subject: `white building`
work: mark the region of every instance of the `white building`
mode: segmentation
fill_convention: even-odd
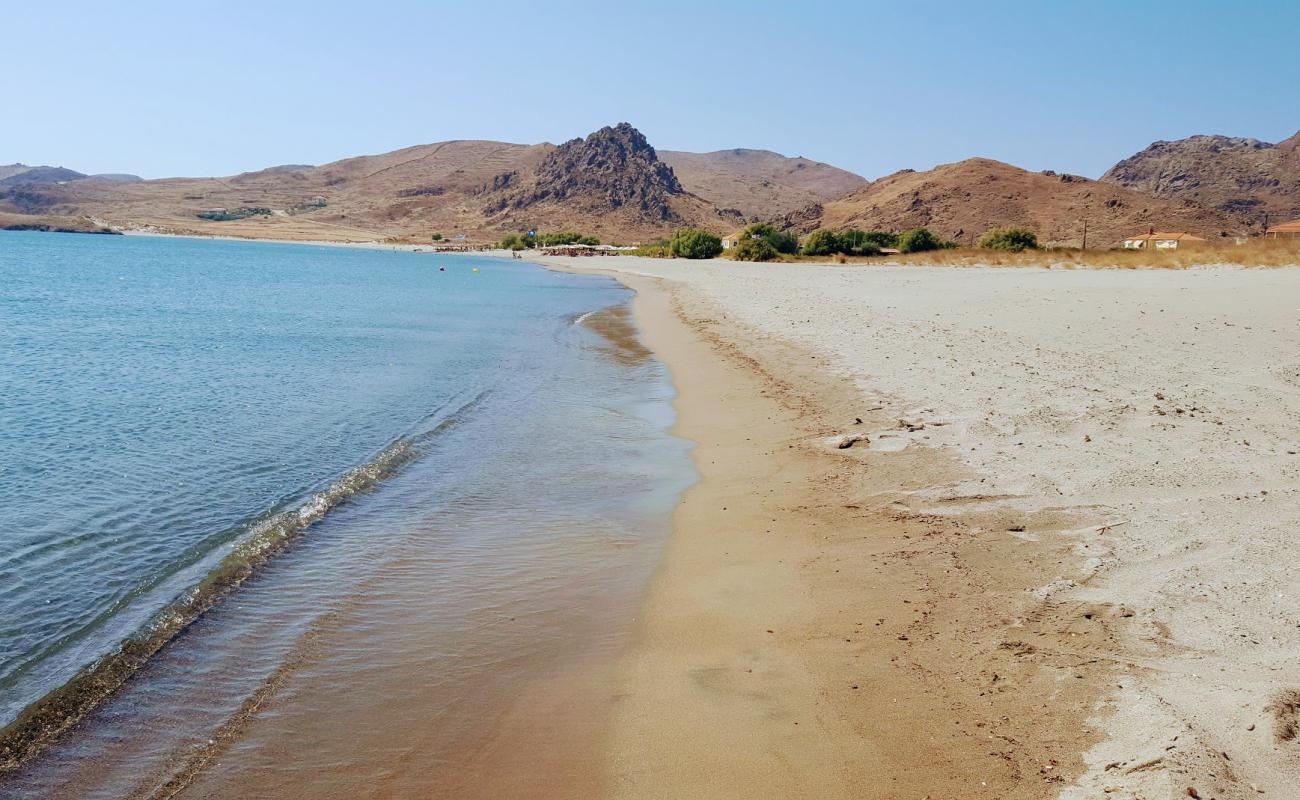
[[[1172,250],[1177,249],[1182,244],[1186,244],[1207,241],[1202,238],[1189,233],[1181,232],[1157,232],[1153,230],[1147,233],[1127,237],[1123,242],[1123,249],[1143,249]]]

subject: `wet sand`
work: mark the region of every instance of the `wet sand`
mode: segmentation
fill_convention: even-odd
[[[1055,512],[935,515],[917,507],[914,492],[958,477],[963,469],[941,453],[921,448],[886,454],[861,446],[839,449],[842,436],[891,426],[893,411],[865,401],[849,382],[827,378],[810,353],[747,333],[671,284],[623,276],[638,292],[636,311],[647,344],[670,365],[678,390],[679,433],[699,443],[693,455],[702,481],[686,494],[674,519],[674,533],[641,618],[636,644],[620,664],[619,695],[609,739],[610,789],[614,797],[1040,797],[1082,767],[1081,754],[1093,737],[1082,730],[1108,666],[1087,655],[1106,627],[1077,625],[1078,608],[1038,599],[1029,592],[1077,560],[1067,539],[1037,538],[1079,524],[1073,515]],[[1069,651],[1039,643],[1062,627],[1080,629]]]
[[[1288,550],[1300,513],[1300,336],[1296,315],[1300,270],[1081,271],[755,265],[624,259],[546,259],[552,267],[608,271],[639,290],[636,310],[647,344],[670,366],[678,389],[679,433],[699,443],[694,455],[702,480],[679,505],[673,534],[620,675],[608,748],[610,792],[619,797],[1154,798],[1288,796],[1300,777],[1296,740],[1299,634]]]

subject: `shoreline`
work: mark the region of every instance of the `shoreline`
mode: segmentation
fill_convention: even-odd
[[[1194,786],[1205,797],[1284,793],[1300,773],[1283,745],[1300,636],[1286,623],[1288,520],[1300,519],[1295,482],[1300,424],[1294,393],[1300,365],[1285,361],[1291,318],[1284,299],[1300,287],[1300,269],[1149,272],[920,268],[858,269],[625,259],[609,265],[546,257],[542,266],[611,275],[637,291],[636,317],[648,345],[669,367],[679,392],[677,433],[693,440],[701,481],[683,499],[631,651],[621,660],[622,690],[608,748],[612,796],[784,796],[1159,797]],[[836,444],[861,429],[871,440],[840,451]]]
[[[397,693],[428,681],[433,685],[419,696],[432,706],[425,719],[443,718],[440,732],[426,731],[421,724],[408,727],[425,741],[425,751],[449,763],[463,762],[465,769],[458,774],[444,769],[432,776],[423,770],[395,771],[394,783],[429,787],[439,780],[446,786],[467,781],[483,796],[510,786],[525,790],[543,765],[557,781],[580,782],[586,795],[594,774],[588,758],[596,735],[589,731],[602,716],[609,692],[594,692],[589,688],[603,678],[607,660],[593,655],[611,646],[606,640],[617,637],[633,616],[643,580],[655,563],[660,538],[666,535],[666,517],[675,503],[676,491],[662,487],[679,485],[680,470],[664,471],[664,481],[641,486],[639,469],[652,474],[663,467],[657,459],[670,459],[674,467],[685,466],[685,442],[666,442],[668,387],[663,368],[648,363],[648,352],[639,346],[629,321],[631,294],[612,281],[579,277],[559,280],[530,264],[521,270],[498,270],[509,285],[588,287],[591,293],[560,297],[552,292],[534,292],[520,304],[584,312],[581,323],[575,321],[576,313],[549,314],[537,318],[560,339],[551,347],[549,335],[535,339],[545,353],[554,353],[561,370],[546,370],[553,379],[552,404],[535,406],[552,410],[554,415],[517,413],[512,419],[492,421],[486,414],[454,426],[458,431],[477,426],[479,430],[510,431],[513,424],[517,433],[509,438],[534,453],[539,445],[548,453],[546,463],[573,461],[573,467],[539,484],[561,486],[565,476],[580,486],[584,469],[602,470],[598,478],[629,488],[619,496],[637,504],[627,508],[617,507],[618,500],[592,495],[591,499],[571,498],[553,518],[541,513],[516,525],[499,522],[527,504],[503,500],[497,514],[472,511],[478,502],[464,503],[464,512],[471,520],[480,516],[489,530],[498,523],[503,531],[547,532],[547,523],[558,526],[554,537],[544,535],[518,549],[525,553],[516,566],[521,575],[513,580],[501,577],[502,589],[482,599],[484,618],[458,630],[457,613],[447,613],[445,622],[435,622],[438,603],[453,604],[466,593],[449,590],[444,601],[436,599],[436,592],[415,591],[393,610],[411,614],[417,599],[435,606],[434,613],[391,626],[357,626],[371,632],[382,643],[368,649],[385,657],[364,660],[354,674],[386,671],[379,662],[394,660],[400,645],[418,651],[423,644],[411,638],[413,632],[426,631],[429,646],[475,653],[431,681],[420,658],[407,658],[404,663],[409,673],[392,684]],[[111,782],[133,769],[160,775],[175,765],[169,760],[135,762],[116,749],[116,741],[128,742],[133,736],[114,737],[113,724],[95,725],[116,715],[111,703],[118,702],[147,719],[149,713],[166,714],[172,702],[150,703],[167,693],[152,694],[152,686],[176,686],[183,682],[167,681],[168,671],[188,660],[187,650],[206,636],[219,637],[236,628],[207,623],[225,613],[228,621],[255,627],[268,617],[230,612],[245,603],[270,616],[272,604],[249,600],[258,592],[275,595],[274,586],[263,575],[286,575],[297,564],[308,570],[319,548],[279,548],[259,539],[249,548],[257,558],[239,569],[224,569],[206,574],[196,585],[206,590],[186,593],[184,602],[193,604],[193,613],[164,614],[168,622],[165,634],[137,645],[133,639],[123,646],[123,657],[133,660],[122,669],[112,658],[95,662],[103,667],[37,700],[16,722],[37,733],[38,743],[19,730],[16,734],[17,749],[0,753],[0,784],[20,790],[23,781],[39,782],[61,776],[62,764],[92,785],[98,779]],[[336,683],[322,680],[312,685],[318,694],[315,702],[282,705],[270,714],[247,713],[249,709],[273,708],[278,692],[304,692],[308,681],[294,683],[293,675],[305,668],[309,655],[322,653],[329,632],[336,631],[343,616],[331,610],[329,624],[311,625],[311,635],[292,648],[287,661],[259,665],[271,676],[268,683],[245,698],[235,697],[231,704],[217,701],[194,716],[211,712],[220,723],[206,746],[190,753],[167,783],[177,791],[190,783],[231,781],[232,771],[206,773],[206,765],[223,756],[236,736],[243,736],[255,726],[273,730],[277,719],[312,716],[328,724],[304,726],[300,736],[267,736],[263,741],[291,751],[294,747],[285,743],[306,741],[341,720],[372,722],[365,708],[344,709],[339,697],[322,703]],[[418,556],[429,570],[447,570],[448,584],[468,576],[468,570],[481,568],[490,576],[502,576],[511,567],[508,549],[497,553],[484,565],[475,560],[481,551],[477,546],[458,548],[447,541],[471,528],[450,523],[445,532],[438,521],[457,512],[444,508],[425,519],[416,513],[404,516],[403,536],[428,538],[430,542],[391,562],[396,565],[383,590],[389,592],[405,576],[417,582],[421,570],[408,569]],[[353,495],[370,495],[369,489],[401,466],[418,462],[404,457],[415,440],[405,438],[386,447],[375,459],[350,468],[322,491],[350,507],[328,527],[336,534],[365,512],[358,510],[359,503],[346,502]],[[297,533],[307,528],[338,504],[307,488],[303,506],[267,517],[268,536],[280,536],[288,525]],[[457,673],[465,675],[464,685],[483,694],[460,726],[449,724],[464,701],[455,695],[443,708],[436,705],[434,688],[451,685]],[[402,733],[390,713],[372,741],[385,741],[396,753],[410,745],[392,741]],[[474,663],[511,635],[520,637],[517,646],[500,653],[501,667],[494,668]],[[561,427],[546,427],[551,416],[558,425],[565,411],[590,407],[582,416],[594,420],[588,427],[565,421]],[[503,476],[511,474],[515,486],[527,485],[530,473],[526,466],[509,467],[529,460],[507,459]],[[229,605],[218,602],[253,573],[259,578],[241,589],[240,601]],[[356,752],[357,766],[367,767],[390,753],[376,744],[373,758]],[[503,604],[510,599],[520,604],[534,592],[536,606],[511,610],[507,625]],[[552,747],[547,738],[557,725],[571,734],[563,747]],[[151,658],[181,630],[186,642],[157,658]],[[375,537],[386,547],[403,547],[391,524],[384,537]],[[357,591],[357,601],[344,601],[349,606],[378,605],[381,601]],[[313,257],[304,250],[293,255],[306,264],[338,260]],[[218,610],[201,625],[190,625],[213,605]],[[566,639],[575,641],[553,656],[547,649]],[[348,659],[321,659],[319,667],[331,669]],[[479,491],[469,484],[463,487],[455,497],[473,496]],[[423,285],[438,286],[441,281],[424,271]],[[37,755],[35,744],[50,745],[48,758]],[[301,757],[317,753],[323,748],[302,745]],[[530,674],[524,667],[531,655],[540,667]],[[204,662],[209,675],[217,674],[217,659]],[[452,742],[459,752],[444,744],[445,752],[438,753],[434,742]],[[616,436],[601,436],[602,426],[615,426]],[[600,597],[599,603],[579,602],[585,594]],[[291,774],[296,760],[288,757],[284,774]],[[285,256],[264,252],[259,257],[275,261]],[[478,448],[488,462],[497,460],[486,448]],[[396,692],[380,693],[377,705],[381,705]],[[522,394],[530,400],[542,394],[535,388]],[[86,754],[116,754],[99,762]],[[152,727],[165,737],[171,728],[156,725]],[[545,493],[537,496],[539,509],[545,511]],[[242,666],[256,676],[251,657]],[[348,693],[355,698],[367,694],[360,687]],[[433,485],[442,485],[446,479],[435,473]],[[270,571],[259,568],[277,555]],[[571,523],[560,522],[564,514],[575,515]],[[129,680],[142,666],[141,681]],[[529,407],[524,403],[510,404],[515,411]],[[564,580],[570,569],[579,580]],[[242,557],[245,547],[240,543],[234,551]],[[364,681],[374,695],[374,679]],[[441,431],[446,426],[440,421],[431,432]],[[73,696],[68,704],[57,700],[65,695]],[[495,394],[509,393],[494,383]],[[588,501],[592,504],[586,515],[580,511]],[[93,720],[83,727],[78,720],[89,717]],[[217,653],[227,652],[222,648],[202,648]],[[506,631],[530,631],[535,627],[538,633],[511,633]],[[284,533],[284,544],[297,537]],[[384,501],[380,499],[377,514],[382,515]],[[105,713],[94,720],[95,711],[102,708]],[[545,619],[569,624],[542,624]],[[151,684],[149,678],[162,676],[160,682]],[[95,691],[82,691],[82,681]],[[130,752],[132,744],[122,744],[122,750]],[[455,645],[450,644],[452,634],[459,636]],[[80,732],[67,731],[68,727],[82,727]],[[638,596],[624,603],[629,592]],[[422,469],[438,471],[432,463]],[[211,581],[215,592],[205,592]],[[475,608],[472,597],[466,607]],[[84,769],[72,765],[84,761]],[[578,458],[585,450],[590,457]]]
[[[1022,653],[1001,646],[1000,626],[986,624],[987,607],[967,608],[968,593],[935,596],[933,580],[956,563],[987,601],[1041,617],[1030,630],[1060,618],[1027,593],[1048,564],[1070,556],[1061,545],[1039,546],[1015,580],[986,575],[990,553],[1023,552],[1024,543],[1003,534],[973,535],[966,520],[942,520],[910,507],[908,482],[946,480],[954,467],[929,451],[884,458],[863,448],[838,449],[836,442],[859,415],[870,428],[885,424],[888,411],[868,404],[852,386],[825,380],[799,365],[809,354],[779,345],[754,349],[754,339],[653,278],[615,275],[638,294],[633,306],[646,344],[673,373],[679,417],[673,432],[697,442],[692,456],[702,479],[681,499],[665,554],[650,587],[633,645],[619,662],[619,698],[607,747],[610,797],[829,797],[898,796],[1038,797],[1042,781],[1021,781],[1026,771],[1051,763],[1063,773],[1082,770],[1081,752],[1093,741],[1079,730],[1095,702],[1097,680],[1059,687]],[[982,644],[979,654],[944,652],[955,637]],[[1028,729],[1053,731],[1051,742],[1025,741]],[[986,693],[992,672],[1000,671],[998,696]],[[1041,515],[1037,526],[1063,525],[1066,518]],[[1036,701],[1050,697],[1056,705],[1050,715]],[[990,738],[1002,742],[990,756]]]
[[[376,241],[342,241],[289,239],[193,234],[184,234],[137,230],[118,230],[121,235],[136,237],[173,238],[222,241],[255,242],[389,251],[427,253],[438,255],[477,256],[499,258],[510,258],[508,250],[497,249],[477,251],[436,251],[433,244],[388,243]]]
[[[1110,271],[1115,270],[1145,270],[1176,271],[1238,269],[1286,270],[1299,266],[1288,261],[1277,263],[1249,263],[1209,258],[1184,264],[1156,263],[1085,263],[1067,258],[1053,258],[1051,251],[1016,253],[993,251],[959,252],[956,257],[948,258],[945,251],[932,251],[906,260],[853,257],[842,263],[831,258],[790,261],[766,262],[767,266],[782,266],[790,268],[833,267],[844,269],[867,268],[909,268],[976,270],[994,269]],[[138,229],[107,228],[101,231],[51,230],[43,229],[39,232],[124,235],[128,236],[267,243],[350,248],[513,260],[516,252],[521,252],[520,260],[554,268],[557,261],[571,257],[545,255],[532,251],[513,251],[496,247],[483,250],[459,251],[437,251],[434,244],[390,243],[372,240],[325,240],[189,233],[175,233]],[[588,264],[578,270],[612,275],[637,271],[616,261],[606,266]],[[684,259],[649,259],[644,257],[622,255],[602,257],[630,261],[672,262]],[[746,264],[719,257],[693,263],[730,264]],[[1091,254],[1119,253],[1127,258],[1133,251],[1097,250]]]
[[[1294,315],[1300,269],[1209,268],[1176,272],[764,264],[533,256],[533,266],[610,277],[629,288],[640,341],[668,369],[676,395],[673,434],[696,443],[690,458],[700,479],[678,499],[668,540],[648,586],[637,592],[630,645],[520,684],[505,727],[458,774],[465,794],[527,789],[548,796],[800,797],[1147,798],[1196,789],[1203,796],[1284,795],[1300,778],[1296,752],[1300,593],[1287,570],[1294,526],[1300,523],[1300,322]]]

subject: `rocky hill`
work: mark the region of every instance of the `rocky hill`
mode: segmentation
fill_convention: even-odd
[[[1133,156],[1118,163],[1103,175],[1101,180],[1133,189],[1155,197],[1190,201],[1227,212],[1249,216],[1254,221],[1262,221],[1265,215],[1274,223],[1300,218],[1300,137],[1299,133],[1284,142],[1274,144],[1246,138],[1200,135],[1174,141],[1158,141]]]
[[[940,166],[926,173],[906,170],[883,178],[846,197],[823,204],[820,215],[791,216],[790,226],[804,231],[812,227],[876,229],[897,231],[922,226],[966,245],[990,228],[1015,224],[1033,229],[1043,242],[1075,247],[1082,242],[1083,222],[1087,221],[1089,247],[1110,247],[1127,235],[1154,227],[1165,230],[1184,230],[1208,237],[1246,230],[1248,223],[1235,216],[1182,201],[1154,198],[1120,186],[1071,175],[1050,172],[1034,173],[1001,162],[978,158]]]
[[[80,179],[67,183],[0,187],[0,212],[94,217],[121,226],[185,233],[324,240],[411,239],[425,241],[431,233],[464,234],[472,241],[490,241],[507,232],[533,228],[578,230],[611,241],[649,241],[667,236],[675,228],[687,223],[726,233],[752,217],[766,218],[775,209],[795,208],[859,179],[827,165],[756,151],[723,151],[758,155],[719,158],[714,154],[675,154],[688,163],[681,178],[634,127],[623,123],[555,147],[460,139],[319,165],[284,165],[224,178],[179,178],[127,183]],[[815,188],[821,175],[835,176],[829,187]],[[743,198],[751,196],[762,200],[736,208]],[[768,181],[764,194],[755,191],[756,181]]]
[[[498,226],[513,220],[534,228],[533,220],[562,217],[616,218],[628,229],[716,223],[718,215],[709,203],[685,191],[671,167],[658,159],[657,153],[642,134],[626,122],[594,132],[585,138],[568,141],[549,152],[529,175],[515,170],[495,176],[484,210],[491,223]]]
[[[0,187],[9,187],[23,185],[38,185],[55,184],[87,177],[85,174],[61,167],[39,166],[29,166],[21,164],[0,166]]]
[[[860,176],[827,164],[799,157],[791,158],[767,150],[731,149],[698,154],[678,151],[659,151],[660,158],[671,167],[686,190],[709,201],[720,209],[733,209],[747,221],[770,221],[813,204],[836,199],[865,186],[868,182]]]

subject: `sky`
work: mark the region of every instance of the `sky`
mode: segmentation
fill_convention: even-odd
[[[316,163],[450,139],[561,142],[620,121],[632,122],[659,149],[702,151],[748,146],[823,161],[875,178],[904,168],[921,169],[976,156],[1093,177],[1154,141],[1210,132],[1279,142],[1300,130],[1300,3],[1288,2],[944,2],[654,2],[328,2],[15,2],[0,13],[0,163],[56,164],[85,172],[127,172],[147,177],[228,175],[284,163]]]

